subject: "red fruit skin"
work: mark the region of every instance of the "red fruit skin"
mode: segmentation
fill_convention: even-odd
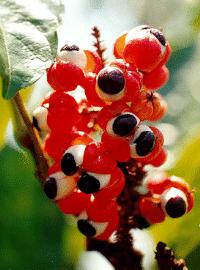
[[[54,164],[53,162],[53,165],[49,167],[48,172],[48,176],[59,171],[61,171],[60,163],[59,162],[55,162]]]
[[[85,171],[92,172],[102,174],[112,174],[113,171],[117,168],[115,159],[113,160],[109,152],[105,149],[103,144],[102,143],[95,142],[88,144],[86,147],[83,158],[83,167]]]
[[[166,66],[161,66],[148,73],[144,73],[143,82],[144,85],[147,89],[152,90],[156,90],[162,87],[166,84],[169,79],[169,72]]]
[[[99,235],[96,239],[101,240],[107,240],[112,233],[118,228],[119,224],[118,208],[117,204],[115,200],[110,200],[112,201],[94,199],[90,204],[88,204],[86,211],[88,215],[88,219],[92,221],[101,223],[102,222],[108,222],[108,223],[107,227],[103,233]]]
[[[142,216],[151,224],[160,223],[164,221],[165,219],[165,214],[161,207],[160,200],[158,199],[153,199],[155,198],[144,196],[146,197],[142,197],[139,201],[139,209]]]
[[[167,158],[167,151],[163,148],[160,152],[157,157],[150,162],[149,163],[149,164],[155,166],[153,167],[158,167],[164,164]]]
[[[73,97],[67,94],[68,93],[58,92],[53,92],[49,99],[49,105],[47,119],[47,123],[50,129],[55,133],[60,133],[62,134],[70,132],[73,128],[73,127],[78,121],[80,116],[78,110],[78,105]]]
[[[130,102],[131,101],[140,94],[140,90],[142,86],[143,82],[143,74],[137,71],[136,67],[132,64],[129,64],[124,61],[125,60],[119,59],[117,59],[109,63],[110,66],[119,68],[124,73],[125,83],[125,94],[123,98],[120,101]]]
[[[153,178],[149,178],[147,181],[147,187],[149,191],[153,194],[155,193],[157,194],[161,194],[167,189],[173,187],[181,190],[186,195],[187,199],[188,207],[187,212],[191,211],[192,207],[193,209],[194,201],[194,197],[193,193],[190,188],[188,184],[182,179],[178,177],[172,176],[170,177],[165,177],[158,179],[154,180]]]
[[[166,102],[163,98],[162,96],[157,93],[156,94],[155,92],[154,97],[152,101],[153,108],[153,112],[151,116],[150,116],[148,120],[151,121],[157,121],[161,119],[165,116],[166,112],[167,112],[168,106]],[[156,96],[157,94],[157,98]]]
[[[142,74],[136,71],[131,71],[127,70],[124,75],[125,75],[125,85],[126,93],[124,97],[124,100],[127,102],[133,101],[136,96],[140,95],[140,91],[142,86],[142,81],[143,77]]]
[[[160,61],[161,61],[163,56],[162,53],[162,48],[160,42],[151,34],[145,31],[135,31],[134,37],[126,43],[123,53],[123,57],[125,61],[136,66],[139,70],[146,72],[150,72],[157,67]]]
[[[171,48],[169,43],[167,42],[166,41],[165,48],[166,48],[165,51],[164,56],[163,54],[162,60],[161,60],[156,68],[157,68],[161,67],[166,64],[169,59],[171,55]]]
[[[171,181],[169,177],[165,177],[166,176],[162,177],[156,178],[151,177],[147,179],[147,188],[151,194],[159,194],[163,193],[167,188],[168,190],[168,186],[169,188],[171,184]]]
[[[143,91],[136,97],[135,97],[132,103],[131,107],[131,111],[138,116],[141,121],[147,120],[152,114],[153,112],[153,106],[152,101],[147,97],[151,96],[151,93],[144,91]]]
[[[144,91],[143,90],[133,101],[131,107],[132,112],[137,115],[140,120],[145,121],[145,120],[152,121],[156,121],[160,120],[164,116],[167,111],[167,104],[166,102],[160,94],[156,92]]]
[[[123,51],[125,44],[125,39],[127,35],[127,32],[122,33],[120,36],[117,37],[117,38],[115,42],[114,41],[113,53],[115,57],[120,59],[121,58],[123,57]]]
[[[87,98],[89,104],[94,105],[92,106],[97,106],[101,107],[105,106],[105,102],[100,99],[96,92],[96,74],[91,72],[86,75],[83,85],[82,85],[85,91],[85,94]]]
[[[106,132],[105,131],[102,135],[101,141],[105,146],[109,152],[113,159],[119,162],[127,162],[131,157],[131,153],[129,143],[126,139],[119,137],[110,135]]]
[[[55,135],[52,131],[51,133],[49,133],[45,139],[43,147],[44,152],[45,152],[54,160],[59,160],[62,156],[65,150],[65,149],[69,147],[71,142],[71,137],[67,134],[58,135],[56,132]]]
[[[75,89],[78,85],[82,85],[84,81],[84,74],[82,70],[77,66],[73,63],[61,60],[57,60],[57,61],[53,63],[47,71],[47,80],[50,85],[54,90],[63,92],[66,91],[70,91]]]
[[[153,160],[158,156],[162,149],[164,143],[164,139],[163,135],[160,130],[155,127],[151,127],[153,126],[150,127],[154,134],[155,138],[155,144],[153,149],[152,152],[145,157],[140,158],[140,157],[133,158],[136,160],[137,160],[142,163],[147,164]]]
[[[85,210],[90,201],[90,199],[91,195],[85,194],[78,190],[76,190],[69,196],[63,199],[56,201],[56,203],[59,209],[65,214],[79,215],[81,212]]]
[[[125,72],[127,69],[127,63],[122,59],[114,59],[116,60],[112,60],[108,65],[112,67],[117,67],[118,68],[123,72]]]
[[[86,50],[83,51],[85,52],[87,59],[87,63],[85,69],[84,67],[84,71],[85,73],[92,72],[96,74],[103,68],[103,65],[102,60],[96,51]],[[89,61],[90,63],[91,60],[93,62],[92,65],[90,65]]]
[[[116,168],[114,172],[113,172],[111,176],[111,180],[108,186],[104,188],[98,192],[94,194],[94,196],[97,200],[102,201],[106,200],[110,200],[119,196],[119,195],[122,191],[124,187],[125,183],[125,178],[123,174],[120,169]]]
[[[88,135],[83,132],[78,132],[64,133],[66,134],[60,133],[56,133],[52,132],[48,134],[44,142],[43,150],[44,148],[44,150],[51,158],[59,163],[60,163],[60,160],[67,148],[75,144],[86,144],[92,142],[92,138]]]

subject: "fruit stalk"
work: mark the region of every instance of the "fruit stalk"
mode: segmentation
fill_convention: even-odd
[[[41,147],[40,138],[38,134],[38,133],[33,126],[28,113],[26,109],[22,99],[19,93],[20,92],[18,92],[13,99],[13,101],[25,125],[29,136],[33,146],[32,148],[37,170],[37,175],[41,182],[42,182],[46,179],[47,175],[48,167],[47,159],[45,157]]]

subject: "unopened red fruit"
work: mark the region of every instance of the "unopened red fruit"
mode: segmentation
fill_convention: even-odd
[[[84,81],[84,74],[81,68],[74,64],[73,63],[61,60],[57,60],[57,61],[53,63],[49,69],[47,71],[47,80],[50,85],[54,90],[59,91],[70,91],[75,89],[78,85],[82,85]]]

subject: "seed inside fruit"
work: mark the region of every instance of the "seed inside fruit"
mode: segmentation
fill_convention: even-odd
[[[117,68],[110,67],[102,70],[99,74],[97,80],[99,88],[105,93],[108,94],[112,95],[117,94],[123,90],[124,89],[125,81],[123,73]]]
[[[61,168],[64,173],[69,176],[70,176],[76,173],[78,169],[77,165],[76,167],[76,162],[73,155],[70,153],[66,153],[63,157],[61,161]]]
[[[150,153],[154,146],[155,142],[155,137],[153,133],[154,132],[146,131],[144,132],[142,132],[138,138],[135,141],[137,154],[140,156],[145,156]]]
[[[113,124],[113,129],[114,133],[120,136],[126,136],[130,134],[133,130],[134,128],[137,124],[137,120],[133,115],[129,114],[124,114],[119,116],[115,119],[115,120]]]
[[[173,218],[177,218],[183,216],[185,214],[186,210],[186,204],[183,198],[179,197],[173,197],[175,198],[171,198],[167,203],[165,207],[166,211],[169,216]]]
[[[86,220],[79,220],[77,225],[80,232],[86,236],[90,237],[95,236],[96,232],[95,228]]]

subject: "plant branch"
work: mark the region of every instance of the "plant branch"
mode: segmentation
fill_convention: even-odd
[[[105,64],[106,60],[104,57],[104,55],[103,55],[106,49],[103,45],[102,43],[100,30],[99,30],[97,26],[95,26],[92,28],[92,32],[91,33],[95,40],[93,44],[93,45],[96,49],[97,52],[101,59],[103,64]]]
[[[118,231],[116,233],[115,242],[100,241],[93,239],[87,239],[87,250],[96,250],[100,252],[112,263],[116,270],[142,270],[142,254],[138,251],[134,249],[134,240],[130,231],[131,229],[136,228],[145,228],[149,225],[139,214],[138,207],[137,203],[140,195],[138,193],[135,188],[140,185],[142,180],[145,175],[143,168],[140,164],[132,160],[128,163],[122,163],[118,164],[119,168],[123,171],[126,179],[125,186],[121,194],[117,200],[119,207],[119,212],[120,222]]]
[[[13,99],[14,104],[16,107],[24,123],[27,130],[27,132],[32,144],[33,155],[35,160],[37,171],[37,175],[42,183],[46,178],[47,176],[48,166],[49,168],[48,163],[46,158],[43,153],[40,141],[40,138],[38,133],[33,126],[28,113],[26,109],[22,99],[19,93],[20,92],[18,92]]]
[[[188,270],[188,266],[187,268],[185,261],[182,259],[178,259],[178,261],[175,257],[173,250],[168,247],[167,246],[165,243],[161,242],[160,241],[157,245],[156,251],[155,254],[156,254],[155,257],[157,261],[158,266],[160,270]]]

